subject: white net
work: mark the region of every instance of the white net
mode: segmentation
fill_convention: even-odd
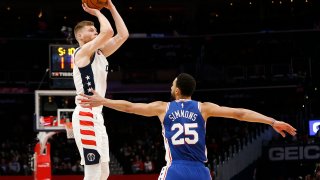
[[[70,122],[66,122],[68,123],[65,123],[65,127],[68,140],[69,139],[74,139],[74,135],[72,125]]]

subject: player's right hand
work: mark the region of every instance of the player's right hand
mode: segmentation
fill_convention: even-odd
[[[85,11],[90,14],[96,16],[100,13],[101,13],[100,10],[88,7],[86,3],[83,3],[82,6],[84,10]]]
[[[295,136],[296,134],[296,129],[289,124],[282,121],[275,121],[272,127],[275,128],[273,129],[284,137],[286,136],[285,132],[289,133],[290,135]]]

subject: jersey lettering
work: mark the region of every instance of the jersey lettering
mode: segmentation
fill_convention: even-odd
[[[181,118],[181,117],[189,119],[193,121],[195,121],[198,115],[199,114],[194,114],[196,113],[192,112],[185,110],[177,110],[175,111],[168,115],[170,116],[167,117],[173,121],[177,119],[177,118]]]

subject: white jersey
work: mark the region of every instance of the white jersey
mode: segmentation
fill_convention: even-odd
[[[77,106],[74,111],[72,117],[72,123],[74,135],[75,140],[81,156],[81,165],[90,165],[97,164],[101,162],[109,162],[109,151],[108,138],[104,124],[104,119],[101,113],[103,106],[96,107],[92,108],[84,108],[80,106],[76,97],[75,99]],[[83,93],[88,95],[92,95],[91,89],[93,89],[100,95],[104,97],[106,92],[107,84],[107,70],[108,62],[106,58],[100,50],[97,50],[94,54],[87,66],[79,68],[74,63],[73,73],[73,77],[77,95]],[[75,50],[75,54],[76,54],[80,48]]]
[[[92,95],[91,90],[94,89],[97,93],[103,97],[104,97],[106,92],[107,86],[107,76],[108,62],[106,58],[100,50],[99,50],[94,53],[94,57],[90,60],[90,64],[84,67],[81,68],[77,67],[74,63],[73,74],[73,78],[76,90],[77,95],[83,93],[88,95]],[[98,106],[100,107],[94,108],[94,111],[99,112],[103,111],[102,110],[103,106]],[[74,55],[77,53],[80,48],[77,48]],[[79,104],[76,100],[76,105],[78,106]]]

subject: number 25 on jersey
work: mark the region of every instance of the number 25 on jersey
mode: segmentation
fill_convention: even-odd
[[[198,126],[198,124],[196,123],[187,123],[183,124],[179,123],[175,123],[171,128],[171,131],[173,131],[177,129],[177,131],[171,138],[173,146],[174,145],[192,144],[196,144],[197,143],[199,139],[197,131],[195,130]],[[184,139],[183,137],[179,138],[178,137],[183,133],[184,133],[186,137]]]

